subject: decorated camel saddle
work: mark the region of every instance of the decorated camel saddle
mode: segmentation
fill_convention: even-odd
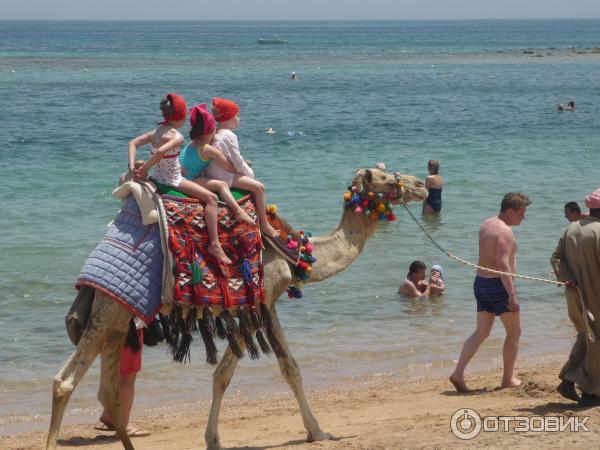
[[[183,362],[190,359],[190,346],[193,332],[199,332],[204,340],[208,364],[215,364],[219,361],[213,337],[226,338],[237,357],[244,356],[234,337],[238,330],[243,337],[252,360],[259,357],[259,348],[266,354],[271,351],[263,335],[264,330],[272,347],[279,347],[270,328],[269,312],[266,306],[262,256],[263,242],[258,225],[237,221],[231,211],[221,202],[218,208],[218,233],[221,246],[233,263],[226,265],[220,264],[207,250],[209,239],[205,221],[203,204],[165,186],[148,182],[140,183],[128,181],[114,191],[113,195],[123,199],[122,207],[114,221],[109,224],[105,236],[86,261],[76,282],[76,288],[99,289],[149,324],[158,314],[168,344],[176,361]],[[280,238],[267,238],[270,244],[289,261],[296,271],[300,280],[309,276],[310,244],[303,233],[296,232],[277,215],[274,207],[270,207],[268,217],[273,226],[281,232]],[[242,208],[257,222],[256,208],[252,196],[244,192],[232,192]],[[159,314],[164,304],[170,311],[168,316]],[[290,287],[291,296],[297,297],[297,288]]]

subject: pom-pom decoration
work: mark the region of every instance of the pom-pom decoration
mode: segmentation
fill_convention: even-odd
[[[356,186],[350,186],[343,196],[344,200],[344,205],[348,208],[352,207],[352,210],[355,215],[364,215],[371,220],[379,220],[396,221],[397,217],[393,214],[392,207],[390,202],[396,198],[395,193],[390,193],[358,192]],[[404,184],[400,181],[401,177],[399,173],[396,173],[397,186],[402,189]]]
[[[297,278],[301,282],[308,279],[312,270],[312,265],[316,262],[316,258],[312,254],[314,246],[310,241],[311,233],[300,229],[295,237],[288,236],[287,241],[287,247],[294,250],[298,249],[299,253],[294,272]],[[287,286],[288,297],[292,299],[303,297],[299,284]],[[352,197],[348,191],[347,194],[349,195],[344,197],[347,202],[351,202]]]
[[[277,206],[274,204],[270,204],[272,205],[268,205],[266,209],[267,214],[269,214],[273,215],[277,213]]]

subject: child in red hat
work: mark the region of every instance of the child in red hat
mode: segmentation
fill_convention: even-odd
[[[208,177],[225,181],[230,186],[249,191],[253,194],[255,198],[261,232],[266,235],[272,237],[279,237],[279,232],[269,224],[266,214],[265,199],[265,189],[263,184],[254,178],[254,173],[240,154],[238,140],[233,130],[239,127],[239,106],[233,101],[220,98],[213,98],[212,102],[214,118],[218,123],[218,130],[214,138],[213,143],[234,166],[235,172],[228,171],[220,165],[212,163],[207,168],[205,172]]]
[[[213,162],[230,171],[235,171],[235,167],[225,157],[220,150],[211,145],[216,132],[216,122],[211,113],[207,111],[205,103],[190,108],[190,134],[191,142],[184,147],[179,157],[184,177],[213,192],[217,193],[233,212],[235,218],[239,221],[254,224],[254,221],[237,202],[232,195],[228,184],[224,181],[203,176],[204,169]]]
[[[167,95],[161,100],[160,107],[164,119],[154,130],[138,136],[129,142],[129,170],[134,180],[138,181],[147,179],[149,169],[155,167],[152,178],[158,182],[172,187],[205,203],[205,216],[210,241],[207,251],[222,263],[230,265],[231,261],[227,256],[219,243],[217,229],[217,196],[194,182],[183,178],[179,161],[180,148],[184,141],[183,135],[178,131],[186,121],[187,107],[185,100],[179,95],[171,93]],[[150,143],[152,147],[151,158],[138,168],[135,167],[137,148]]]

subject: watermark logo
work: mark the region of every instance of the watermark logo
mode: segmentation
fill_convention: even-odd
[[[480,415],[475,411],[471,409],[465,408],[456,411],[451,418],[451,429],[454,435],[460,439],[467,440],[475,438],[480,432],[482,428],[482,423]]]
[[[569,417],[563,416],[482,416],[476,411],[468,408],[458,409],[452,416],[450,423],[452,433],[458,438],[462,440],[469,440],[474,438],[479,435],[481,431],[488,432],[578,432],[582,431],[586,433],[590,431],[586,424],[590,416],[573,416]]]

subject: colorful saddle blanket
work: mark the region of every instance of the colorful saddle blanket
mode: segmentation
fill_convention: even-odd
[[[219,306],[225,309],[235,306],[252,305],[256,302],[264,302],[264,287],[262,259],[262,241],[258,225],[239,222],[232,216],[229,208],[218,208],[218,230],[219,240],[223,249],[232,262],[229,266],[220,264],[207,250],[209,238],[204,215],[204,206],[194,199],[165,195],[162,197],[164,210],[168,220],[169,247],[173,256],[174,266],[175,286],[173,298],[175,305],[184,304],[201,308],[205,306]],[[250,196],[245,196],[237,202],[250,216],[256,219],[254,203]]]

